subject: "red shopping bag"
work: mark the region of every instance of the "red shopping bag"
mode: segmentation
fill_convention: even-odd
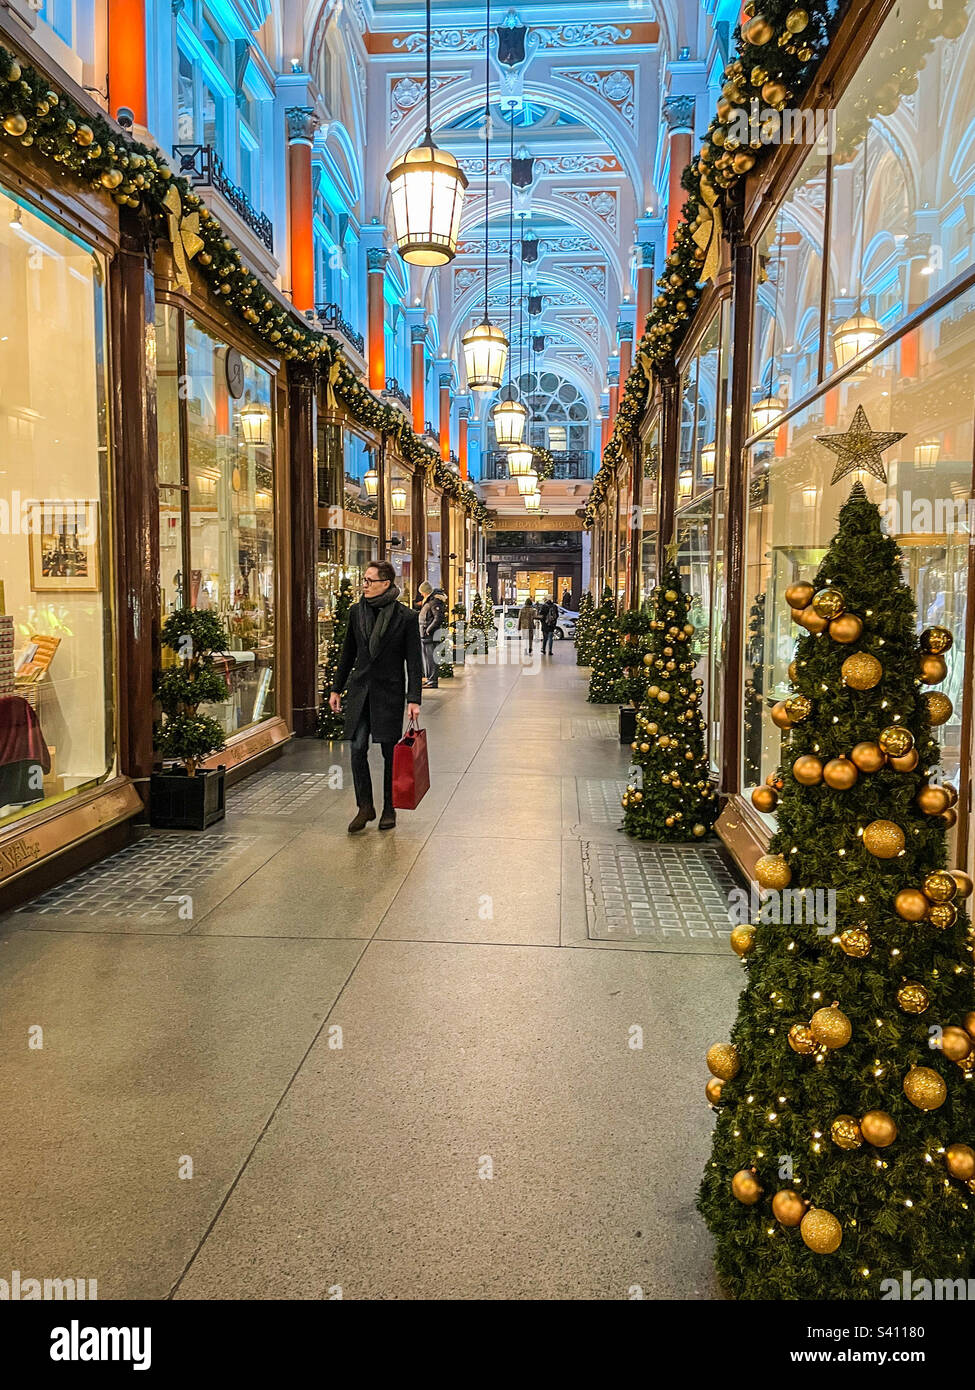
[[[393,765],[393,806],[397,809],[415,809],[429,789],[430,783],[426,731],[418,726],[411,719],[404,737],[395,745]]]

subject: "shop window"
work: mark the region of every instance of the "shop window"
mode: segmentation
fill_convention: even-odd
[[[270,375],[172,307],[163,305],[157,310],[161,587],[163,616],[179,607],[209,608],[218,613],[229,636],[223,663],[229,691],[228,701],[207,711],[220,719],[228,735],[275,713],[275,588],[273,435]]]
[[[426,578],[434,588],[441,586],[441,499],[439,493],[430,489],[425,489],[426,533]]]
[[[837,512],[848,494],[853,475],[831,485],[835,456],[816,441],[819,435],[844,432],[861,405],[873,430],[905,432],[902,441],[883,452],[887,483],[865,473],[858,474],[870,498],[882,506],[886,527],[902,549],[905,579],[916,596],[918,626],[945,625],[954,633],[948,680],[941,687],[954,703],[954,716],[934,731],[941,744],[944,774],[956,784],[968,773],[967,751],[961,747],[961,724],[964,690],[966,604],[973,533],[971,496],[975,381],[975,291],[968,292],[914,329],[916,372],[908,378],[902,374],[903,341],[871,360],[869,371],[855,371],[750,448],[746,547],[742,781],[746,791],[761,783],[782,761],[781,735],[767,715],[773,703],[790,693],[787,671],[798,635],[783,594],[790,583],[813,578],[835,531]]]
[[[387,524],[390,541],[390,560],[394,567],[403,601],[409,603],[412,598],[412,475],[401,465],[395,463],[388,469]]]
[[[0,189],[0,660],[0,824],[105,779],[114,769],[114,721],[109,469],[106,425],[104,262],[85,243]]]

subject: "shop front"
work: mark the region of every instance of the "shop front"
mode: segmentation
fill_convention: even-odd
[[[498,517],[488,537],[487,560],[487,585],[499,604],[521,606],[529,596],[535,604],[554,599],[568,608],[577,609],[581,593],[582,565],[582,537],[581,522],[576,516],[534,518],[532,530],[514,528],[521,519],[514,517]]]

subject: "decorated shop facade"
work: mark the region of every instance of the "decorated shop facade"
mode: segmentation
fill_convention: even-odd
[[[975,61],[970,6],[958,2],[934,11],[922,0],[896,6],[884,1],[853,5],[835,26],[825,6],[777,6],[771,19],[746,5],[744,52],[727,70],[723,98],[683,182],[687,196],[589,503],[595,593],[608,586],[623,609],[646,600],[672,555],[692,596],[698,674],[704,682],[711,771],[724,801],[716,829],[749,875],[774,831],[766,784],[780,766],[782,727],[769,716],[791,691],[788,670],[800,634],[785,592],[815,577],[854,479],[861,481],[902,551],[905,580],[916,595],[918,628],[945,627],[954,637],[941,692],[948,698],[934,732],[941,747],[943,774],[957,789],[970,785],[972,730],[972,573],[975,263],[971,206],[975,190]],[[952,810],[951,862],[971,863],[971,821],[966,791]],[[781,143],[787,120],[806,136]],[[740,117],[759,110],[759,123],[743,127]],[[765,67],[786,68],[772,81]]]

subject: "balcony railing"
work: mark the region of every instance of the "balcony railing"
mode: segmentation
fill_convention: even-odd
[[[439,428],[435,428],[431,421],[426,421],[424,429],[426,435],[436,440],[439,445],[440,442],[440,433]]]
[[[390,396],[401,404],[408,410],[412,407],[408,396],[401,388],[398,381],[395,377],[388,377],[385,384],[384,395]]]
[[[553,451],[554,469],[553,480],[582,480],[591,479],[593,475],[593,455],[592,451],[574,450]],[[502,450],[489,451],[485,480],[506,480],[509,476],[505,454]]]
[[[342,315],[340,306],[334,303],[316,305],[315,312],[325,329],[333,329],[342,335],[350,345],[354,347],[360,355],[364,355],[364,339]]]
[[[231,182],[227,176],[222,162],[213,147],[208,145],[174,145],[173,154],[180,162],[178,173],[189,177],[195,186],[205,185],[214,187],[267,248],[273,254],[273,229],[271,221],[266,215],[255,210],[244,190]]]

